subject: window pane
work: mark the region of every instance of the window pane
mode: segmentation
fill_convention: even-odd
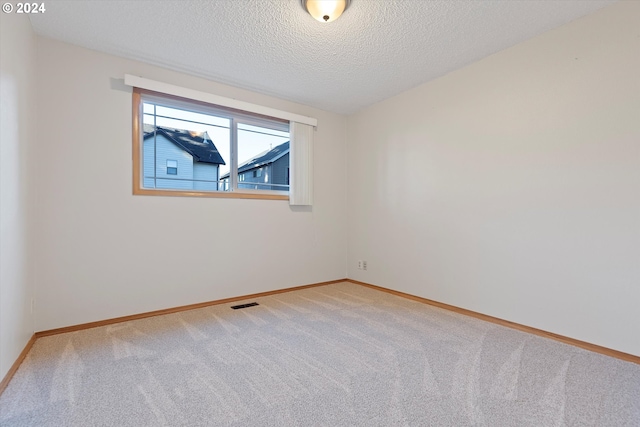
[[[289,132],[277,131],[268,128],[239,123],[238,128],[238,189],[245,189],[289,191],[287,171],[289,167]]]
[[[278,136],[286,139],[287,141],[289,138],[289,131],[282,131],[273,129],[269,129],[262,127],[240,123],[238,125],[238,129],[241,130],[251,131],[257,133],[264,133],[268,135]]]
[[[157,105],[156,108],[156,115],[159,116],[180,119],[187,121],[191,121],[201,123],[199,124],[214,125],[229,128],[230,123],[230,119],[188,111],[182,109],[172,108]]]
[[[148,103],[143,103],[143,113],[146,114],[154,114],[154,111],[155,105]]]
[[[147,188],[207,191],[228,191],[228,187],[220,177],[229,171],[230,159],[230,120],[225,118],[155,105],[146,101],[143,107],[143,187]]]
[[[142,107],[143,137],[140,145],[143,171],[142,188],[208,191],[231,191],[256,190],[289,192],[289,123],[282,120],[195,102],[184,99],[170,99],[159,95],[142,93]],[[238,174],[232,184],[231,169]]]

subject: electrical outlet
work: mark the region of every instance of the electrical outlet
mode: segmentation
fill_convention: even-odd
[[[365,260],[363,261],[362,262],[362,268],[363,270],[367,270],[367,261]]]
[[[364,261],[360,260],[358,262],[358,269],[361,270],[363,269],[363,262]]]

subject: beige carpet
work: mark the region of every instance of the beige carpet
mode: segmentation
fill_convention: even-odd
[[[640,426],[640,365],[625,362],[348,283],[342,283],[255,299],[261,305],[234,311],[226,304],[39,339],[0,399],[0,425],[7,426],[472,426]]]

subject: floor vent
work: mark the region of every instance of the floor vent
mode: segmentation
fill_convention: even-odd
[[[256,306],[260,305],[256,302],[253,302],[251,303],[244,304],[233,306],[230,307],[235,310],[250,307]]]

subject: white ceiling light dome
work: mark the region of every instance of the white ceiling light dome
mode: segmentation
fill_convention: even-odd
[[[301,0],[303,6],[313,18],[321,22],[331,22],[337,19],[344,11],[348,6],[351,0]]]

